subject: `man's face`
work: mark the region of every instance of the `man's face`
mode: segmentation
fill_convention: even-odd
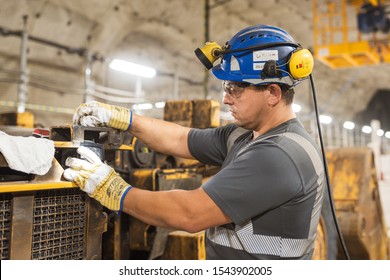
[[[224,104],[229,106],[231,114],[234,118],[234,123],[246,129],[254,130],[258,130],[266,119],[268,113],[270,109],[268,105],[268,99],[270,92],[268,89],[264,90],[260,90],[253,85],[246,83],[223,81],[223,89],[225,93],[223,100]]]

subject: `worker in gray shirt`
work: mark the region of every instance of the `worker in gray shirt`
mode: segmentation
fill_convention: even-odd
[[[84,146],[77,150],[85,159],[69,158],[66,163],[70,168],[64,170],[64,177],[77,185],[108,208],[115,211],[122,211],[152,225],[194,232],[206,230],[206,259],[310,259],[313,253],[317,227],[320,217],[324,186],[324,170],[320,154],[315,144],[297,119],[292,107],[295,85],[310,75],[313,65],[311,54],[295,42],[289,34],[280,28],[264,25],[257,25],[243,29],[235,35],[222,48],[212,43],[197,51],[197,55],[221,82],[225,93],[223,101],[229,108],[235,122],[219,128],[193,129],[176,124],[135,114],[126,108],[95,102],[80,105],[74,114],[74,123],[87,126],[106,126],[129,131],[152,149],[162,153],[198,160],[204,163],[221,166],[221,170],[198,189],[153,192],[130,186],[109,166],[101,162],[99,158]],[[220,58],[220,63],[213,67],[213,63]]]

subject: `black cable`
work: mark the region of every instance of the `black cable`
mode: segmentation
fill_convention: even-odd
[[[221,51],[217,50],[216,49],[215,53],[217,56],[220,55],[233,53],[251,50],[260,50],[275,47],[288,46],[297,48],[301,48],[302,47],[298,44],[293,42],[272,42],[270,43],[266,43],[255,46],[251,46],[237,49],[229,49],[230,46],[227,46],[228,48]]]
[[[346,258],[347,260],[351,260],[345,244],[337,219],[331,191],[331,187],[330,183],[328,167],[327,162],[324,145],[322,137],[321,126],[320,126],[318,106],[317,102],[316,93],[314,82],[312,75],[311,73],[309,77],[312,89],[314,106],[316,118],[317,125],[319,136],[321,149],[323,160],[325,175],[325,177],[327,185],[328,194],[333,218],[339,238],[340,242]]]

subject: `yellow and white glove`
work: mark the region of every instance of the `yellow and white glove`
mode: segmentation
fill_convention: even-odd
[[[79,125],[93,127],[101,126],[110,127],[117,129],[126,131],[130,128],[132,121],[132,111],[129,109],[123,107],[106,104],[95,101],[90,102],[81,104],[76,110],[73,117],[73,124]]]
[[[124,197],[125,197],[127,193],[132,187],[121,178],[120,175],[115,172],[113,168],[103,163],[93,151],[81,145],[76,151],[86,160],[68,157],[65,163],[69,168],[64,171],[63,175],[65,179],[73,182],[90,196],[98,200],[101,204],[109,209],[116,211],[122,211]]]

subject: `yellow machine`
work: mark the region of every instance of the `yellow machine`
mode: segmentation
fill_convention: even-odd
[[[33,113],[29,112],[17,113],[12,112],[10,113],[4,113],[0,114],[0,126],[15,126],[29,128],[33,128],[34,126],[34,117]]]
[[[387,235],[387,229],[381,202],[374,160],[374,155],[371,149],[364,147],[359,148],[345,148],[329,151],[327,156],[328,160],[331,183],[333,190],[336,212],[347,247],[352,259],[388,259],[390,255],[389,237]]]
[[[73,154],[82,141],[96,139],[104,132],[110,142],[105,146],[112,149],[118,143],[118,134],[108,130],[85,129],[80,127],[67,128],[56,128],[51,131],[51,136],[55,137],[61,141],[55,142],[55,155],[50,170],[44,175],[40,176],[21,172],[10,169],[4,157],[0,156],[0,221],[0,234],[1,238],[0,251],[1,259],[102,259],[102,234],[108,230],[108,216],[101,205],[69,182],[62,180],[63,164],[65,157]],[[72,139],[68,142],[63,141],[67,134],[72,134]],[[14,132],[18,129],[13,128],[10,132]]]
[[[157,155],[130,134],[107,128],[92,128],[76,126],[51,127],[50,138],[55,144],[55,157],[48,173],[42,176],[28,174],[10,169],[4,157],[0,154],[0,256],[2,260],[15,259],[130,259],[158,259],[205,259],[203,232],[195,234],[152,227],[126,215],[118,215],[105,208],[69,182],[63,180],[62,175],[66,158],[70,156],[77,156],[76,149],[81,145],[87,146],[113,167],[130,183],[138,187],[155,191],[182,188],[188,189],[200,187],[202,176],[193,168],[175,168],[182,160],[175,161],[163,155]],[[12,132],[18,131],[13,127]]]
[[[48,173],[42,176],[35,176],[14,171],[10,169],[2,155],[0,161],[1,178],[0,187],[0,255],[2,260],[13,259],[23,260],[36,259],[101,259],[102,255],[101,249],[102,245],[101,237],[103,232],[107,230],[107,217],[99,204],[70,183],[61,181],[62,168],[57,161],[53,160],[52,166]]]

